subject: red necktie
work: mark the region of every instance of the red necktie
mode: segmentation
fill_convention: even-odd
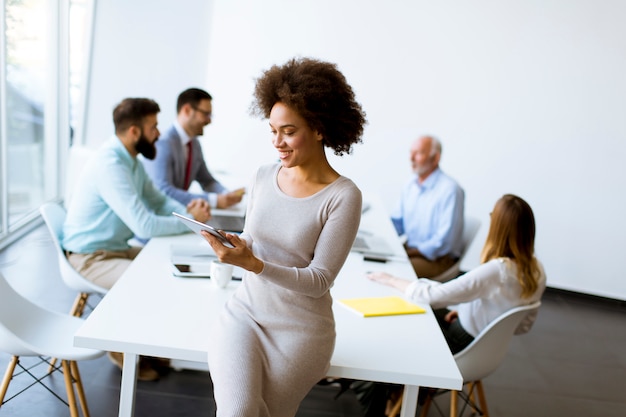
[[[190,176],[191,172],[192,158],[192,142],[190,141],[186,144],[188,152],[187,153],[187,162],[185,175],[184,188],[186,190],[189,188],[191,180]]]

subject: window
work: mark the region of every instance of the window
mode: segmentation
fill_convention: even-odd
[[[5,0],[1,13],[2,45],[0,64],[1,81],[0,100],[0,172],[2,179],[0,186],[0,248],[33,225],[39,218],[38,208],[46,201],[62,199],[64,163],[78,119],[70,110],[78,108],[82,81],[86,33],[89,0]]]

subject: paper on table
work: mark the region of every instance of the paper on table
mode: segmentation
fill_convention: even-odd
[[[363,317],[368,317],[392,315],[415,314],[425,313],[426,310],[414,304],[409,302],[398,296],[387,296],[383,297],[369,297],[363,298],[341,299],[337,301],[350,310]]]

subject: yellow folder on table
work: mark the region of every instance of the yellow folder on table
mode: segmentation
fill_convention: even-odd
[[[425,313],[426,310],[398,296],[387,296],[383,297],[369,297],[363,298],[341,299],[337,301],[350,310],[364,317],[369,317],[391,315],[416,314]]]

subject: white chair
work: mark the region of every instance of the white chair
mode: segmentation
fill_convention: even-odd
[[[480,415],[488,417],[488,410],[482,384],[482,380],[497,369],[507,353],[510,341],[519,325],[526,316],[539,309],[542,302],[538,301],[532,304],[511,309],[494,320],[464,349],[453,356],[463,378],[463,391],[450,390],[450,417],[457,417],[457,393],[462,393],[463,397],[473,410]],[[428,395],[420,413],[420,417],[426,417],[432,400],[432,395]],[[402,403],[402,395],[387,416],[394,417],[398,412]],[[474,398],[474,388],[478,395],[478,405]],[[438,392],[446,392],[446,390],[438,390]],[[464,390],[467,385],[467,394]]]
[[[65,284],[79,293],[69,314],[79,317],[81,316],[86,305],[89,295],[95,293],[105,295],[108,290],[93,283],[85,278],[73,268],[67,259],[61,243],[64,222],[66,215],[65,209],[59,203],[46,203],[40,207],[40,212],[49,230],[54,243],[57,254],[61,276]]]
[[[482,222],[478,218],[469,216],[464,219],[464,225],[462,235],[462,251],[457,262],[441,274],[430,279],[441,282],[445,282],[455,278],[460,274],[460,265],[479,229]]]
[[[76,360],[96,359],[104,354],[103,351],[73,347],[74,334],[83,323],[82,319],[44,309],[26,299],[16,292],[8,283],[2,274],[0,274],[0,350],[13,355],[0,386],[0,408],[3,403],[16,366],[24,369],[18,360],[23,356],[38,357],[47,362],[47,357],[56,357],[61,359],[61,366],[53,368],[53,371],[62,371],[66,387],[67,399],[71,417],[79,417],[76,401],[76,395],[81,407],[83,416],[88,417],[89,413]],[[50,375],[50,369],[42,378],[33,377],[36,383],[41,383],[42,379]],[[63,401],[55,392],[46,388]],[[33,374],[29,369],[28,374]]]

